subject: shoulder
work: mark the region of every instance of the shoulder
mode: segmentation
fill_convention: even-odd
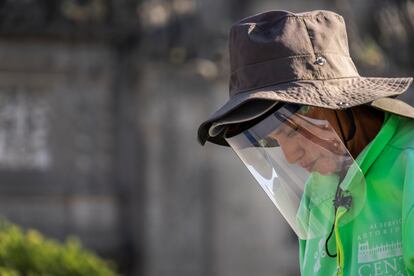
[[[414,150],[414,119],[406,118],[398,116],[399,120],[396,131],[392,139],[388,142],[388,146],[390,146],[397,149],[411,151],[409,150]]]

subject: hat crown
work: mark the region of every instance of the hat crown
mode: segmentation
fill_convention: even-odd
[[[398,95],[406,91],[413,80],[412,78],[372,78],[360,77],[349,54],[348,42],[344,20],[341,16],[333,12],[320,10],[296,14],[285,11],[273,11],[260,14],[241,20],[232,27],[230,33],[230,61],[231,65],[230,88],[230,99],[204,122],[200,125],[198,133],[199,141],[203,144],[207,141],[223,145],[228,145],[224,137],[226,126],[232,124],[241,124],[257,119],[272,109],[277,107],[280,102],[314,106],[332,109],[344,109],[370,103],[377,108],[399,114],[396,109],[404,110],[404,114],[410,113],[410,117],[414,116],[412,112],[398,104],[383,101],[379,104],[373,104],[379,99]]]
[[[241,92],[290,81],[302,80],[328,79],[360,76],[359,75],[349,54],[347,34],[343,17],[333,12],[321,10],[297,14],[285,11],[270,11],[246,18],[232,26],[229,41],[231,74],[230,83],[230,97]]]

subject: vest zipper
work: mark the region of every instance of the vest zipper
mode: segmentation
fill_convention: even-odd
[[[344,261],[343,245],[340,237],[339,228],[339,221],[343,215],[347,212],[347,209],[343,207],[339,207],[336,214],[334,230],[335,234],[335,238],[337,251],[337,274],[338,276],[342,276],[343,275]]]

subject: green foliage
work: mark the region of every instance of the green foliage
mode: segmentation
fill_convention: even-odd
[[[17,226],[7,222],[0,221],[0,276],[112,276],[117,274],[110,268],[108,263],[83,248],[78,240],[74,238],[70,238],[63,244],[56,241],[44,238],[40,233],[34,230],[24,231]]]

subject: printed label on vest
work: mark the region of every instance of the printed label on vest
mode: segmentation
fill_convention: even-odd
[[[403,257],[401,238],[401,219],[400,219],[376,223],[369,225],[369,230],[358,235],[358,275],[406,275]]]

